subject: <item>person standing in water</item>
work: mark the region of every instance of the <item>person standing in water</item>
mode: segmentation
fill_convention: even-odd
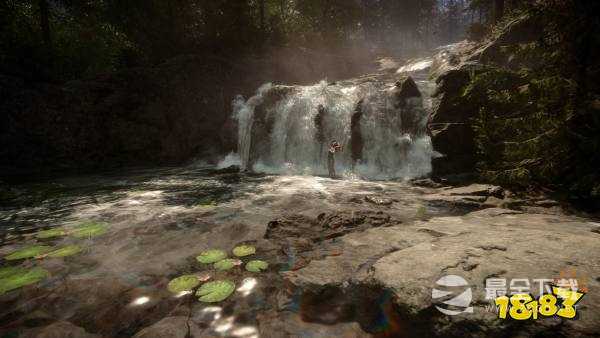
[[[341,151],[341,146],[336,140],[332,140],[328,152],[328,169],[330,178],[334,178],[336,177],[335,166],[335,153],[339,151]]]

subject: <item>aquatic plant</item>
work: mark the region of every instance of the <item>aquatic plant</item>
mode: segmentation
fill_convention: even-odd
[[[234,292],[235,288],[235,283],[226,280],[224,281],[215,281],[206,283],[201,286],[196,293],[196,296],[199,296],[199,301],[204,302],[210,303],[219,302],[227,298]]]
[[[170,281],[167,287],[170,292],[175,293],[179,293],[185,291],[190,291],[199,285],[200,281],[197,276],[193,275],[184,275],[174,279]]]
[[[247,245],[242,245],[235,247],[233,250],[233,254],[238,257],[242,257],[251,255],[255,253],[257,249],[253,246]]]
[[[105,234],[107,231],[107,224],[102,222],[89,221],[81,224],[74,229],[70,232],[74,237],[81,238],[96,237]]]
[[[34,245],[17,250],[8,255],[4,257],[7,260],[15,260],[33,258],[37,256],[43,255],[51,251],[52,251],[52,247],[43,245]]]
[[[14,274],[25,270],[25,268],[21,266],[10,266],[6,267],[0,268],[0,279],[1,279]]]
[[[79,253],[83,250],[82,249],[79,245],[67,245],[67,246],[60,248],[45,255],[45,256],[55,258],[71,256]]]
[[[19,268],[9,269],[2,269],[0,275],[4,276],[0,280],[0,295],[1,295],[9,291],[17,289],[27,285],[30,285],[38,282],[44,279],[49,276],[48,271],[42,268],[36,267],[31,269]]]
[[[222,250],[215,249],[211,249],[203,252],[198,256],[196,257],[197,261],[204,264],[208,264],[215,263],[226,258],[227,254]]]
[[[40,239],[46,239],[50,238],[59,237],[66,235],[67,233],[64,229],[60,228],[55,228],[53,229],[52,229],[40,231],[36,234],[36,237]]]
[[[226,271],[224,270],[229,270],[234,267],[237,266],[241,265],[242,263],[241,261],[237,259],[233,259],[229,258],[230,259],[224,259],[215,263],[214,264],[214,268],[217,270]]]
[[[252,260],[247,263],[245,267],[247,271],[254,272],[260,272],[267,269],[269,264],[267,262],[260,260]]]

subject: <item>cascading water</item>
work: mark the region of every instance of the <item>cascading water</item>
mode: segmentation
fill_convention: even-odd
[[[275,173],[314,174],[321,175],[327,173],[327,148],[330,140],[337,140],[342,146],[343,152],[336,154],[336,172],[348,175],[353,173],[362,177],[379,179],[419,177],[428,174],[431,170],[432,147],[426,129],[432,84],[426,79],[427,69],[431,63],[431,59],[421,59],[404,66],[397,71],[402,74],[379,74],[333,83],[321,82],[311,86],[275,86],[268,84],[260,87],[256,95],[245,101],[239,96],[234,102],[234,117],[239,121],[238,149],[242,169]],[[399,80],[405,79],[408,74],[415,79],[420,92],[410,97],[402,97]],[[351,140],[360,133],[360,156],[354,155],[357,142]],[[355,115],[359,128],[351,131],[351,119],[358,110],[359,115]]]

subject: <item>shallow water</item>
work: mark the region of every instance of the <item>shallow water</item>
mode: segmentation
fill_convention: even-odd
[[[85,248],[83,252],[72,257],[35,259],[24,262],[2,261],[1,266],[20,264],[27,266],[40,266],[50,271],[50,277],[38,284],[9,292],[0,297],[0,334],[18,332],[59,320],[67,320],[92,332],[112,337],[129,336],[166,316],[182,315],[196,318],[199,324],[219,336],[236,336],[235,332],[250,332],[247,337],[257,334],[257,319],[261,313],[278,310],[277,291],[284,288],[277,272],[291,265],[281,261],[279,248],[263,238],[268,222],[284,215],[297,214],[315,218],[322,212],[381,208],[364,202],[364,196],[369,195],[395,199],[393,205],[380,207],[399,221],[408,222],[420,217],[448,214],[450,209],[430,206],[420,200],[424,190],[399,181],[366,181],[355,179],[334,179],[312,176],[287,176],[217,172],[211,167],[183,167],[179,168],[142,169],[119,173],[47,180],[40,182],[9,185],[0,214],[0,257],[28,244],[41,243],[54,246],[77,243]],[[193,259],[202,251],[211,248],[230,250],[241,242],[257,245],[257,257],[271,262],[270,272],[256,276],[245,271],[229,272],[223,276],[236,281],[239,290],[223,303],[211,307],[198,302],[190,295],[175,297],[165,290],[167,282],[178,275],[207,270]],[[44,240],[35,239],[37,230],[61,226],[69,228],[88,220],[108,222],[108,234],[81,240],[66,237]],[[301,311],[291,303],[289,311]]]

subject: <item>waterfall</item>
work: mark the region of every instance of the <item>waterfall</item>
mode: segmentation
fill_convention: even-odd
[[[433,152],[430,139],[426,131],[432,84],[427,80],[427,68],[432,62],[428,59],[421,59],[402,67],[397,72],[371,75],[349,80],[330,83],[324,81],[308,86],[281,86],[268,84],[261,86],[255,95],[246,101],[238,97],[234,102],[234,115],[239,124],[238,150],[242,169],[252,169],[257,171],[275,173],[323,175],[327,173],[327,150],[330,140],[337,140],[342,146],[342,152],[336,154],[336,169],[337,173],[377,179],[409,178],[427,175],[431,170],[431,159]],[[396,82],[408,75],[413,77],[422,95],[399,100],[400,85]],[[359,129],[362,154],[359,161],[354,161],[352,135],[357,133]],[[351,130],[351,118],[359,109],[360,128]],[[324,137],[323,143],[319,141],[319,131]],[[317,125],[323,126],[321,131],[317,130]]]
[[[256,106],[262,104],[263,100],[263,96],[272,86],[270,82],[261,86],[258,90],[256,95],[252,97],[247,101],[239,94],[233,101],[233,117],[238,123],[238,151],[240,159],[240,169],[243,170],[252,169],[247,167],[250,156],[250,148],[253,140],[251,139],[254,120],[254,110]]]

